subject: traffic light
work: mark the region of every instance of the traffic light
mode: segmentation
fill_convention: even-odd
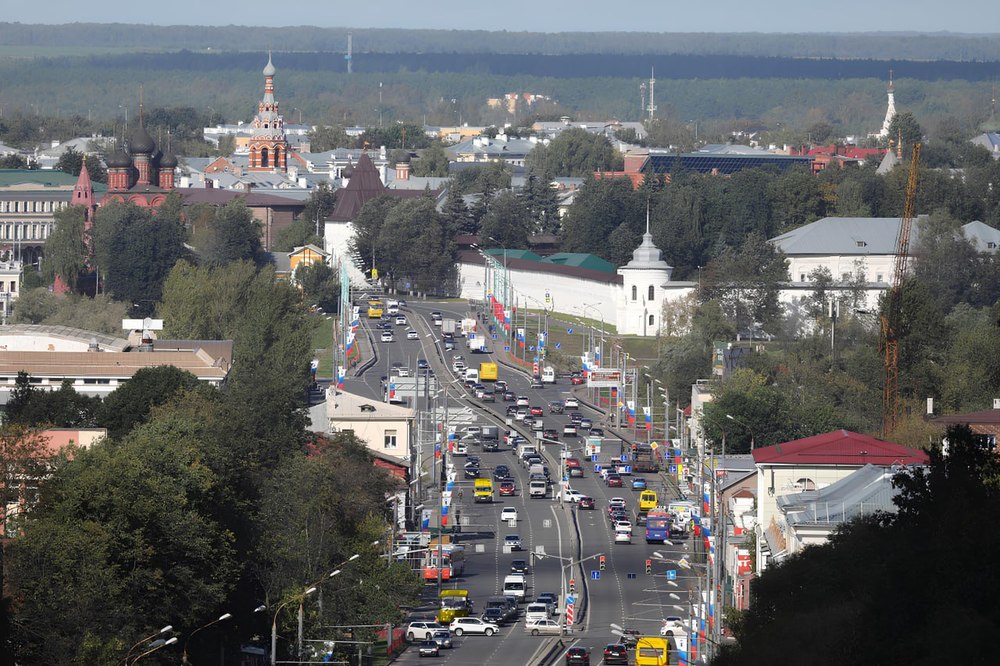
[[[646,559],[645,562],[645,572],[648,576],[652,574],[652,562],[650,559]]]
[[[600,571],[604,571],[606,568],[606,560],[605,556],[601,555],[599,559],[599,567]]]
[[[569,584],[569,591],[571,595],[576,593],[575,592],[575,579],[570,579]]]

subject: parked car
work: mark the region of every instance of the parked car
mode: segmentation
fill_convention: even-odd
[[[608,644],[603,651],[604,663],[609,665],[618,664],[628,666],[629,661],[628,650],[624,644],[619,643],[615,644]]]
[[[590,666],[590,652],[588,648],[580,647],[572,647],[566,652],[565,659],[565,666]]]
[[[438,643],[433,640],[424,640],[419,645],[419,657],[435,657],[440,656],[440,649]]]
[[[450,631],[456,636],[460,637],[465,634],[481,634],[487,636],[491,636],[499,631],[498,625],[485,622],[479,618],[473,617],[461,617],[454,620],[449,626]]]

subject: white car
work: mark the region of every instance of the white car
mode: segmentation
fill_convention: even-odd
[[[504,537],[504,546],[510,547],[512,551],[522,551],[522,542],[520,536],[516,534],[509,534]]]
[[[623,531],[627,531],[630,535],[633,529],[630,522],[626,521],[616,521],[614,527],[616,532]]]
[[[514,520],[516,521],[518,517],[518,513],[516,507],[508,506],[503,508],[500,514],[500,520],[505,522],[510,520]]]
[[[530,407],[530,401],[528,397],[524,396],[518,396],[515,403],[517,407]]]
[[[567,397],[564,402],[564,408],[579,408],[579,404],[578,400],[574,397]]]
[[[609,501],[609,505],[612,507],[624,509],[628,505],[625,499],[621,497],[612,497]]]
[[[499,631],[499,626],[495,624],[486,622],[476,617],[461,617],[454,620],[449,626],[449,630],[456,636],[461,636],[466,633],[471,634],[482,634],[490,637]]]
[[[621,531],[615,531],[614,543],[620,543],[631,544],[632,535],[631,532]]]
[[[552,635],[559,635],[562,633],[560,624],[554,620],[548,619],[542,619],[535,622],[526,622],[525,626],[525,630],[534,636],[545,634]]]
[[[561,496],[564,501],[568,502],[577,503],[584,495],[578,491],[572,488],[567,488],[561,492]]]
[[[419,337],[418,333],[414,330],[408,330],[406,333],[406,339],[409,340],[417,340],[420,338]]]
[[[399,315],[395,317],[395,324],[398,325],[406,325],[407,323],[406,317],[402,315]]]
[[[381,342],[394,342],[394,337],[392,333],[388,331],[384,331],[381,335]]]

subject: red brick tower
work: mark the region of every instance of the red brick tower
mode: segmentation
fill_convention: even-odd
[[[275,70],[269,52],[269,60],[263,71],[265,82],[264,95],[258,106],[258,112],[251,125],[253,133],[249,145],[249,171],[286,171],[288,146],[283,129],[283,119],[279,112],[279,106],[274,97],[274,88],[273,81]]]

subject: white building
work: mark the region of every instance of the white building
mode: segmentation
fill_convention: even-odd
[[[633,253],[633,259],[616,271],[622,278],[622,292],[619,296],[617,306],[617,326],[620,333],[648,336],[659,332],[664,302],[678,300],[695,291],[696,284],[687,282],[671,282],[672,268],[662,258],[662,253],[653,242],[647,220],[647,228],[641,244]]]
[[[328,426],[327,431],[331,433],[344,432],[351,432],[369,448],[376,453],[402,461],[410,459],[410,449],[415,431],[415,410],[405,407],[376,400],[341,390],[332,389],[327,392],[326,402]]]

